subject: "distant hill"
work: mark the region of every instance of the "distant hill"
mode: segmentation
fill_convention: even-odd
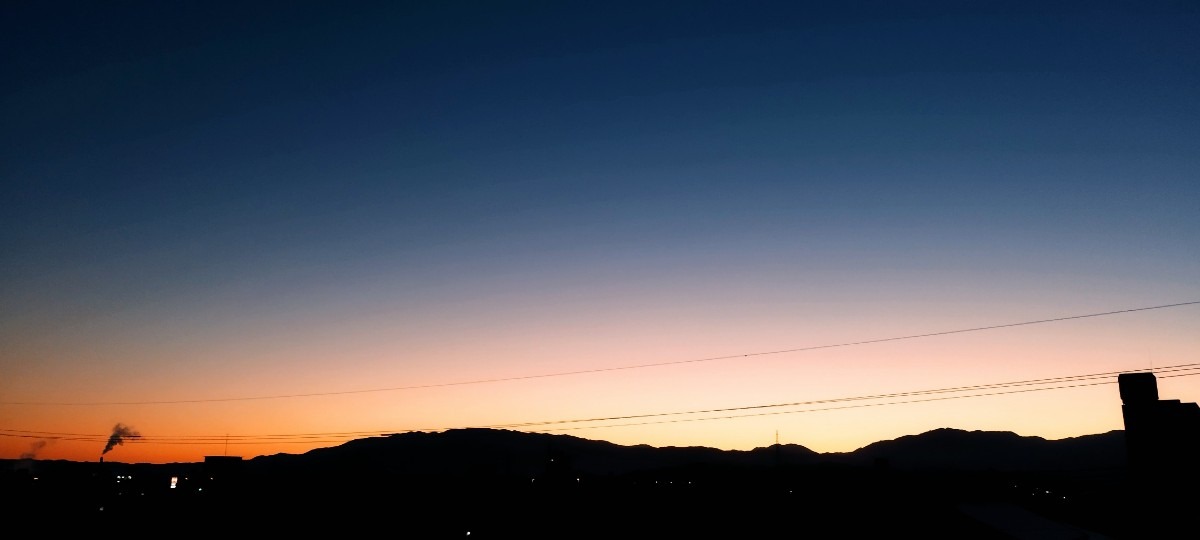
[[[904,436],[896,439],[876,442],[846,454],[823,454],[828,458],[845,462],[863,464],[884,460],[891,467],[909,470],[986,470],[1009,471],[1064,471],[1111,468],[1124,466],[1126,462],[1125,438],[1122,429],[1105,433],[1055,440],[1032,436],[1021,436],[1011,432],[985,431],[970,431],[942,428],[915,435]]]
[[[627,446],[572,436],[489,429],[462,429],[439,432],[417,432],[354,440],[335,447],[317,449],[301,454],[279,454],[254,458],[247,463],[253,470],[280,471],[294,468],[351,472],[373,472],[409,475],[479,474],[498,475],[538,475],[554,469],[594,475],[618,475],[658,469],[701,466],[718,467],[750,467],[832,465],[863,466],[885,465],[898,470],[997,471],[1061,471],[1121,467],[1125,465],[1125,446],[1123,430],[1058,440],[1018,435],[1011,432],[973,431],[944,428],[874,443],[850,453],[818,453],[800,445],[776,445],[748,450],[724,450],[707,447],[654,447],[646,445]]]
[[[305,453],[258,456],[243,462],[248,472],[288,472],[299,470],[426,476],[484,474],[489,475],[539,475],[550,469],[596,475],[620,475],[661,469],[695,467],[758,468],[781,466],[843,466],[886,467],[896,470],[921,471],[1075,471],[1125,467],[1127,460],[1123,430],[1056,440],[996,431],[972,431],[944,428],[870,444],[851,452],[819,453],[798,444],[775,445],[747,450],[724,450],[708,447],[657,447],[646,445],[623,445],[567,435],[473,428],[433,432],[415,432],[352,440],[341,445],[311,450]],[[31,467],[69,466],[73,461],[0,459],[0,469],[9,471]],[[179,468],[189,463],[163,464],[131,464],[141,467]]]
[[[776,462],[776,450],[764,448],[747,451],[723,450],[707,447],[654,447],[647,445],[624,446],[605,441],[570,436],[491,429],[460,429],[441,432],[413,432],[351,441],[335,447],[317,449],[301,454],[280,454],[253,458],[248,465],[259,470],[278,470],[297,467],[313,470],[329,469],[363,471],[368,470],[407,475],[431,475],[464,474],[532,475],[541,474],[549,467],[597,475],[625,474],[645,470],[701,465],[730,466],[767,466]],[[795,463],[815,463],[821,455],[800,445],[786,445],[779,448],[779,456]]]
[[[185,523],[194,533],[223,534],[230,530],[307,535],[318,530],[336,530],[341,534],[376,534],[382,523],[415,538],[524,538],[600,538],[771,537],[796,535],[796,522],[813,531],[834,531],[847,538],[891,536],[1012,540],[960,508],[993,508],[987,504],[1014,505],[1091,528],[1119,532],[1129,526],[1121,480],[1125,466],[1123,431],[1056,440],[998,432],[941,429],[871,444],[850,453],[819,453],[800,445],[776,445],[746,450],[617,444],[565,435],[486,429],[461,429],[442,432],[416,432],[360,439],[299,454],[283,454],[197,463],[147,464],[21,460],[0,461],[0,498],[13,502],[9,512],[29,519],[120,527],[152,520],[153,530]]]

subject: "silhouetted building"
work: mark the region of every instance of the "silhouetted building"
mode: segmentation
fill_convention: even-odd
[[[1185,527],[1194,528],[1193,514],[1197,509],[1200,499],[1195,490],[1200,477],[1200,405],[1173,399],[1159,399],[1156,377],[1152,372],[1122,374],[1118,375],[1125,433],[1129,474],[1128,509],[1132,514],[1131,537],[1157,538]]]
[[[1186,471],[1196,472],[1200,459],[1200,406],[1196,403],[1183,403],[1178,400],[1159,400],[1156,377],[1152,372],[1122,374],[1118,376],[1129,464],[1131,472],[1141,475],[1167,474],[1176,475]]]

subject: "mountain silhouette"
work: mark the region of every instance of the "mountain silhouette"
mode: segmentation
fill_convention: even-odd
[[[1126,458],[1123,430],[1057,440],[1005,432],[944,428],[874,443],[851,452],[819,453],[797,444],[775,445],[747,450],[724,450],[702,446],[686,447],[637,445],[627,446],[572,436],[491,429],[459,429],[440,432],[416,432],[354,440],[335,447],[315,449],[302,454],[279,454],[252,458],[247,465],[253,469],[275,472],[299,467],[308,470],[368,471],[419,475],[464,474],[541,475],[555,455],[570,462],[571,469],[583,474],[600,475],[626,474],[657,469],[693,466],[754,467],[821,465],[887,465],[900,470],[1028,471],[1096,469],[1124,466]]]
[[[1126,450],[1123,430],[1116,430],[1106,433],[1054,440],[1033,436],[1021,436],[1011,432],[987,431],[970,431],[942,428],[919,434],[873,443],[845,455],[844,460],[853,463],[865,463],[883,459],[891,466],[904,469],[1031,471],[1062,471],[1119,467],[1126,464]]]
[[[256,457],[247,463],[251,469],[277,471],[296,468],[311,470],[361,471],[368,470],[407,475],[482,474],[517,475],[524,476],[542,474],[554,459],[560,459],[564,467],[569,461],[571,470],[592,475],[610,475],[673,467],[700,465],[735,466],[768,466],[776,463],[777,455],[775,449],[761,448],[747,451],[723,450],[707,447],[655,447],[647,445],[624,446],[609,442],[571,436],[490,429],[456,429],[443,432],[416,432],[354,440],[335,447],[315,449],[302,454],[280,454]],[[779,455],[790,462],[807,464],[816,462],[821,455],[800,445],[782,445]]]
[[[164,464],[14,460],[0,463],[0,496],[11,502],[11,515],[60,524],[125,527],[127,523],[171,527],[184,522],[194,533],[291,534],[336,531],[340,534],[376,534],[382,522],[408,537],[574,538],[753,537],[785,535],[859,537],[901,534],[927,538],[1013,539],[977,516],[1031,515],[1056,521],[1066,531],[1099,530],[1119,538],[1125,456],[1123,431],[1056,440],[999,432],[940,429],[871,444],[851,452],[820,453],[797,444],[773,445],[746,450],[618,444],[566,435],[491,429],[458,429],[441,432],[414,432],[359,439],[298,454],[274,454],[247,459],[213,456],[200,463]]]

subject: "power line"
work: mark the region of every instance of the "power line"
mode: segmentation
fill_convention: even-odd
[[[980,397],[1065,389],[1114,384],[1118,381],[1103,381],[1095,382],[1039,388],[1032,388],[989,393],[938,397],[903,401],[849,405],[792,411],[780,411],[712,417],[678,419],[607,425],[589,426],[543,429],[534,431],[560,431],[620,427],[716,420],[803,413],[891,405],[895,405]],[[1200,375],[1200,372],[1189,373],[1166,376],[1160,378],[1184,377]]]
[[[634,426],[716,420],[803,413],[890,405],[894,405],[979,397],[1062,389],[1112,384],[1116,381],[1102,381],[1090,383],[1041,388],[1025,389],[991,393],[940,397],[893,402],[848,405],[792,411],[780,411],[710,417],[678,419],[594,426],[584,426],[544,429],[535,431],[561,431]]]
[[[1129,371],[1112,372],[1029,380],[915,391],[842,398],[724,408],[678,412],[657,413],[582,419],[561,420],[484,426],[497,428],[508,427],[530,427],[540,425],[636,419],[640,418],[738,411],[758,409],[816,405],[841,402],[886,399],[924,395],[986,390],[990,389],[1051,384],[1112,377]],[[1196,374],[1200,375],[1200,363],[1164,367],[1155,374],[1197,370]],[[956,397],[975,397],[972,395]]]
[[[854,346],[1008,328],[1137,312],[1165,309],[1200,304],[1200,300],[1171,304],[1052,318],[961,329],[840,343],[722,356],[579,370],[494,378],[382,388],[307,393],[180,400],[164,400],[109,402],[28,402],[0,401],[0,405],[45,406],[104,406],[127,405],[159,405],[285,399],[398,391],[483,384],[600,373],[725,360]]]
[[[319,439],[268,441],[232,441],[200,440],[196,441],[188,440],[172,440],[168,439],[158,440],[144,440],[140,437],[125,441],[127,443],[167,444],[174,445],[205,445],[228,444],[256,445],[263,444],[305,444],[328,443],[343,443],[359,437],[348,437],[329,439]],[[107,436],[90,435],[77,437],[3,433],[0,429],[0,437],[9,437],[45,440],[91,442],[103,442],[107,441]]]
[[[875,403],[845,405],[821,408],[642,422],[540,429],[534,431],[558,431],[739,418],[746,417],[812,412],[980,397],[1113,384],[1117,376],[1130,370],[1087,374],[891,393],[782,403],[631,415],[470,426],[455,428],[438,428],[259,435],[207,435],[150,437],[140,436],[129,441],[162,444],[273,444],[279,443],[304,444],[330,442],[342,442],[356,438],[378,436],[404,432],[439,431],[469,427],[476,428],[526,428],[542,426],[705,414],[775,408],[806,406],[875,400],[892,400]],[[0,436],[78,441],[101,442],[108,440],[109,435],[13,430],[0,429]],[[1200,375],[1200,362],[1170,366],[1164,366],[1154,371],[1158,379]],[[926,396],[970,391],[966,394],[894,401],[898,398]],[[982,390],[1008,389],[995,392],[982,392]],[[1041,385],[1035,388],[1020,388]]]

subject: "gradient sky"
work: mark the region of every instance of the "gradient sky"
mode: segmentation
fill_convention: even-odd
[[[1200,287],[1200,6],[1193,2],[205,2],[7,2],[0,10],[4,75],[0,82],[0,458],[96,460],[118,422],[141,433],[104,457],[127,462],[200,461],[205,455],[295,453],[374,433],[737,408],[1176,366],[1200,362],[1200,305],[922,338],[774,354],[761,353],[1197,301]],[[1001,395],[828,410],[830,404],[527,427],[622,443],[748,449],[781,440],[826,453],[945,426],[1060,438],[1123,428],[1114,383]],[[1200,402],[1200,377],[1160,378],[1162,397]],[[569,375],[563,373],[717,358],[731,358]],[[695,420],[760,412],[787,414]]]

